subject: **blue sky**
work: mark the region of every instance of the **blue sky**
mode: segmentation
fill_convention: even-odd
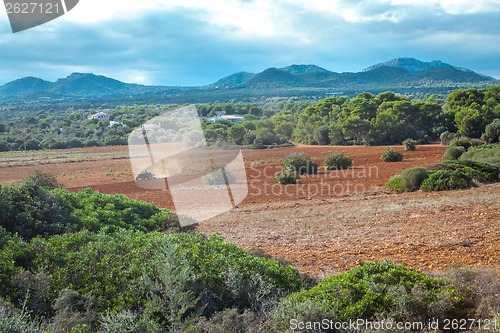
[[[126,82],[161,85],[201,85],[213,83],[220,78],[239,71],[259,72],[269,67],[282,67],[292,64],[315,64],[335,72],[360,71],[373,64],[404,56],[414,57],[424,61],[439,60],[495,77],[500,77],[500,0],[288,0],[267,1],[263,0],[80,0],[79,4],[66,15],[39,27],[13,34],[5,11],[0,5],[0,85],[20,77],[35,76],[52,81],[75,72],[89,72],[113,77]]]

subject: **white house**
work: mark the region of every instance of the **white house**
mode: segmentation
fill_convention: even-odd
[[[101,112],[103,111],[96,113],[91,115],[86,118],[90,120],[96,119],[98,120],[105,121],[109,120],[109,115],[105,112]]]
[[[216,117],[212,117],[208,118],[207,119],[208,122],[213,123],[220,120],[225,120],[229,121],[233,124],[238,124],[243,122],[244,118],[240,116],[230,115],[217,115]]]

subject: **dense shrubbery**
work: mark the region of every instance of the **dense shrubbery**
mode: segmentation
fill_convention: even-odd
[[[393,148],[388,148],[390,147],[386,148],[384,152],[381,154],[380,159],[385,162],[398,162],[403,160],[403,154],[402,154]]]
[[[303,313],[303,302],[310,302],[318,308],[336,315],[330,319],[342,321],[355,320],[361,318],[373,320],[383,318],[387,320],[402,321],[415,320],[426,322],[431,319],[441,319],[466,318],[472,311],[472,305],[467,303],[456,288],[441,279],[431,277],[399,265],[384,261],[377,263],[366,263],[346,273],[330,277],[311,289],[293,294],[288,297],[287,308],[293,308]]]
[[[325,158],[324,163],[325,168],[329,170],[333,170],[346,169],[352,166],[352,159],[348,157],[341,153],[333,153]]]
[[[404,147],[405,151],[415,151],[416,149],[416,147],[417,141],[414,140],[410,138],[407,139],[402,142],[402,143]]]
[[[10,232],[17,233],[24,239],[30,239],[37,236],[47,237],[54,235],[86,229],[92,231],[98,231],[106,227],[109,231],[117,228],[121,228],[145,231],[174,229],[178,228],[178,223],[175,215],[165,210],[160,209],[152,204],[130,199],[123,195],[107,195],[87,189],[74,193],[58,188],[52,189],[39,185],[30,178],[18,187],[0,186],[0,224]],[[49,181],[43,177],[43,182]]]
[[[385,187],[402,192],[410,192],[420,189],[424,191],[438,191],[467,188],[472,186],[474,182],[495,182],[500,180],[500,168],[490,164],[472,161],[454,160],[447,160],[442,163],[431,166],[427,169],[416,167],[405,170],[398,175],[393,176],[385,185]]]
[[[460,160],[467,160],[486,163],[495,164],[500,167],[500,143],[495,144],[484,145],[477,147],[472,147],[466,152],[460,156]]]

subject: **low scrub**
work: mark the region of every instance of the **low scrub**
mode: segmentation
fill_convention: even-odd
[[[459,159],[462,154],[465,153],[466,149],[462,146],[449,146],[446,150],[443,156],[443,160],[455,160]]]
[[[313,174],[317,173],[318,169],[318,165],[317,165],[312,158],[303,153],[295,153],[289,155],[284,159],[283,164],[285,170],[290,170],[294,171],[299,175],[309,174]]]
[[[385,162],[398,162],[403,160],[403,154],[402,154],[393,148],[386,148],[384,152],[384,153],[381,154],[380,159]]]
[[[439,278],[434,278],[391,262],[384,261],[382,262],[368,262],[343,274],[332,276],[311,289],[290,295],[286,300],[300,309],[299,305],[305,303],[311,303],[322,309],[320,313],[335,312],[337,320],[346,321],[360,319],[390,318],[396,321],[422,321],[426,322],[431,319],[456,319],[467,318],[472,311],[472,305],[468,303],[454,286]]]
[[[295,170],[289,169],[283,172],[279,172],[275,174],[275,178],[276,182],[283,185],[292,184],[297,184],[299,177],[298,173]]]
[[[415,151],[416,149],[417,141],[409,138],[405,140],[402,143],[404,147],[405,151]]]
[[[500,142],[495,144],[490,144],[477,147],[472,147],[467,151],[460,156],[460,160],[468,160],[472,161],[479,162],[494,164],[500,167]]]
[[[425,192],[436,191],[441,191],[459,189],[463,189],[468,188],[472,186],[472,177],[466,172],[462,170],[458,169],[456,170],[441,170],[435,171],[430,173],[429,177],[422,182],[420,189]]]
[[[405,170],[400,174],[393,177],[385,184],[387,188],[401,192],[410,192],[417,191],[420,187],[423,181],[429,176],[429,172],[424,168],[418,167],[414,167],[409,169]]]
[[[352,159],[341,153],[333,153],[325,158],[324,163],[325,168],[329,170],[335,170],[346,169],[352,166]]]

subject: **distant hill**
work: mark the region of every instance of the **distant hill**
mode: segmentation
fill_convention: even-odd
[[[225,77],[210,85],[198,87],[182,87],[148,86],[125,83],[112,78],[90,73],[74,73],[55,82],[50,82],[34,77],[27,77],[10,82],[0,87],[0,102],[6,104],[44,101],[48,99],[69,100],[90,100],[121,101],[125,100],[151,102],[182,103],[194,103],[218,100],[243,99],[249,96],[293,96],[297,94],[301,96],[323,96],[327,94],[354,94],[364,91],[376,93],[389,90],[410,94],[421,90],[427,95],[436,93],[445,94],[453,89],[472,87],[483,87],[499,82],[492,78],[475,72],[471,70],[453,66],[438,60],[425,62],[412,58],[398,58],[371,66],[360,72],[354,73],[336,73],[315,65],[294,64],[283,68],[269,68],[259,73],[239,72]]]
[[[249,80],[256,75],[253,73],[243,72],[239,72],[223,78],[218,81],[212,85],[218,86],[229,85],[238,85],[246,83]]]
[[[34,92],[45,91],[50,87],[52,83],[35,77],[26,77],[8,83],[0,87],[0,96],[20,95],[24,95],[29,94]]]

